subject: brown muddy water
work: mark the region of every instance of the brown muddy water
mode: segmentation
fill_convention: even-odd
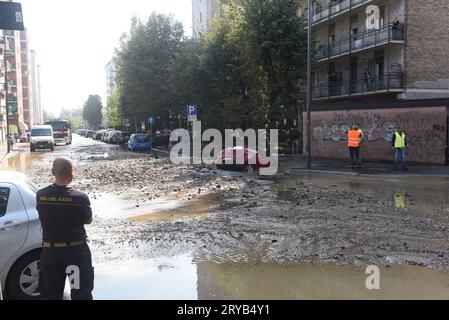
[[[449,299],[449,274],[428,268],[397,265],[380,269],[380,290],[367,290],[365,284],[367,277],[364,267],[340,266],[333,264],[303,263],[287,265],[258,262],[251,259],[246,263],[236,260],[228,253],[220,257],[198,257],[194,252],[179,256],[150,259],[122,259],[118,257],[112,261],[104,261],[101,256],[94,256],[96,279],[94,294],[95,299],[250,299]],[[373,196],[378,199],[391,201],[396,208],[403,210],[417,210],[425,214],[437,215],[444,219],[449,217],[449,178],[424,177],[352,176],[313,173],[290,176],[263,183],[280,189],[284,187],[295,186],[298,180],[326,187],[337,187],[347,191]],[[210,194],[203,194],[191,200],[186,199],[185,194],[174,193],[168,196],[139,203],[110,194],[98,194],[91,198],[94,212],[101,212],[101,217],[107,219],[125,219],[135,221],[155,221],[192,218],[207,218],[208,214],[216,211],[221,202]],[[46,160],[45,153],[35,153],[21,152],[5,160],[0,166],[1,169],[25,171],[36,162]],[[281,192],[279,196],[289,198]],[[62,149],[56,153],[65,153]]]
[[[357,270],[346,266],[310,264],[281,265],[273,264],[237,264],[229,262],[215,262],[193,258],[190,254],[170,258],[160,258],[149,260],[139,260],[117,261],[112,264],[106,263],[96,264],[96,284],[94,294],[95,299],[105,300],[112,299],[185,299],[189,300],[206,299],[313,299],[449,299],[449,275],[430,269],[406,266],[394,266],[380,270],[380,290],[368,290],[365,285],[367,277],[364,269]]]
[[[276,179],[276,185],[279,187],[294,187],[298,180],[324,187],[336,187],[342,190],[372,196],[379,200],[386,200],[392,203],[397,209],[412,210],[417,210],[427,214],[433,214],[442,216],[444,218],[449,218],[449,177],[421,176],[409,176],[397,177],[385,175],[386,176],[379,176],[332,174],[304,173],[289,177]],[[286,195],[281,193],[281,197]]]

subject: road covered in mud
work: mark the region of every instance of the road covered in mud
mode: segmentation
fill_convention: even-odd
[[[440,270],[447,289],[449,265],[449,180],[442,178],[412,178],[354,177],[305,174],[281,171],[276,177],[256,178],[237,173],[229,173],[206,167],[174,166],[165,153],[133,154],[118,146],[113,146],[78,137],[72,147],[59,148],[53,153],[44,153],[34,156],[24,170],[38,185],[43,186],[51,183],[51,162],[57,156],[69,156],[77,162],[76,178],[72,186],[86,192],[90,196],[95,217],[94,223],[87,229],[95,262],[107,265],[115,262],[177,257],[188,253],[196,264],[208,263],[250,267],[261,266],[281,266],[285,268],[302,265],[341,265],[352,270],[359,270],[362,275],[367,265],[377,265],[387,270],[399,265],[411,267],[418,277],[423,267]],[[268,293],[261,298],[274,298]],[[229,298],[240,297],[230,293]],[[292,298],[299,298],[294,295],[286,295]],[[254,294],[247,297],[260,297]]]

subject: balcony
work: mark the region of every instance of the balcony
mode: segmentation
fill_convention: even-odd
[[[314,25],[324,22],[331,18],[338,16],[351,10],[357,9],[359,7],[368,3],[372,2],[374,0],[331,0],[328,6],[316,7],[313,13],[313,17],[312,21]]]
[[[363,79],[347,81],[337,81],[319,85],[312,88],[312,96],[314,100],[322,99],[341,98],[352,96],[361,96],[379,93],[398,92],[403,92],[404,88],[404,77],[402,72],[396,72],[383,75],[384,76],[377,76],[371,79]]]
[[[333,42],[328,45],[322,45],[318,47],[318,51],[317,58],[319,62],[345,55],[350,53],[354,53],[390,43],[404,43],[405,37],[405,31],[403,25],[398,26],[391,24],[382,27],[378,29],[368,30],[354,36]]]

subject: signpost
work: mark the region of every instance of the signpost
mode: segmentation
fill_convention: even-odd
[[[10,133],[9,122],[8,120],[9,116],[8,85],[8,74],[7,55],[6,51],[7,47],[7,39],[5,30],[15,30],[23,31],[24,29],[23,16],[22,11],[22,7],[20,3],[8,2],[0,2],[0,29],[4,30],[3,32],[4,38],[4,63],[5,67],[4,86],[5,93],[6,111],[6,118],[7,136],[9,137]],[[7,153],[11,152],[10,151],[10,145],[11,144],[7,143]]]
[[[198,107],[195,105],[189,105],[188,107],[187,105],[187,110],[188,120],[189,122],[193,122],[198,120]]]
[[[151,137],[153,134],[153,126],[155,123],[155,117],[151,116],[149,117],[148,118],[148,124],[150,125],[149,134]]]

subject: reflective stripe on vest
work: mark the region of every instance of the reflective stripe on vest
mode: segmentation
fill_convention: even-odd
[[[397,132],[395,134],[395,143],[394,147],[397,148],[405,148],[406,146],[405,139],[406,137],[404,132],[402,135]]]
[[[357,130],[351,130],[349,131],[348,132],[348,146],[351,147],[360,147],[360,132]]]

